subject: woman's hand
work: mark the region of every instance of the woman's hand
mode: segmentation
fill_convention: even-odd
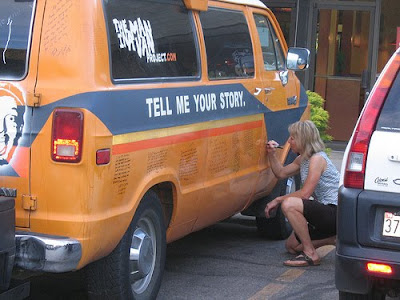
[[[276,197],[275,199],[268,203],[265,209],[265,214],[267,218],[273,217],[272,216],[272,215],[274,211],[275,209],[276,211],[278,204],[279,206],[279,203]]]
[[[272,140],[271,140],[266,143],[267,152],[270,153],[275,153],[276,149],[279,145],[276,141]]]

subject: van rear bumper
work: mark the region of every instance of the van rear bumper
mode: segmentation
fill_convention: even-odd
[[[43,271],[57,273],[66,272],[75,270],[82,256],[82,248],[79,241],[65,237],[55,236],[50,236],[25,232],[16,232],[15,238],[16,240],[16,250],[15,265],[24,269],[35,271]]]

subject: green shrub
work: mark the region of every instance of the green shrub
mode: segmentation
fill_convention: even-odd
[[[328,124],[329,122],[329,114],[323,107],[325,100],[317,93],[309,91],[307,91],[308,98],[311,105],[311,121],[313,121],[318,129],[320,133],[321,137],[324,142],[327,142],[332,141],[333,137],[328,134],[326,132],[329,128]]]

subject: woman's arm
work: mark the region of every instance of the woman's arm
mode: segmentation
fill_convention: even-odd
[[[282,179],[287,178],[298,173],[300,169],[300,157],[298,157],[291,163],[285,166],[280,162],[276,156],[276,146],[278,145],[274,140],[270,141],[266,144],[267,146],[268,158],[271,168],[271,169],[274,174],[278,179]]]
[[[327,166],[325,159],[319,155],[315,155],[311,157],[309,167],[308,175],[305,181],[303,186],[298,190],[292,193],[282,196],[277,197],[275,200],[280,203],[285,199],[289,197],[297,197],[303,199],[307,199],[311,197],[319,181],[322,174],[325,170]],[[297,162],[295,161],[301,158],[299,157],[292,163],[294,164]]]

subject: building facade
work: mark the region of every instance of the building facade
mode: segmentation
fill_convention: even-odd
[[[308,71],[299,75],[306,89],[317,92],[326,100],[325,108],[330,114],[330,134],[337,140],[348,140],[368,94],[383,68],[400,43],[400,0],[395,0],[262,0],[275,13],[287,40],[290,46],[305,47],[311,50],[311,65]]]

